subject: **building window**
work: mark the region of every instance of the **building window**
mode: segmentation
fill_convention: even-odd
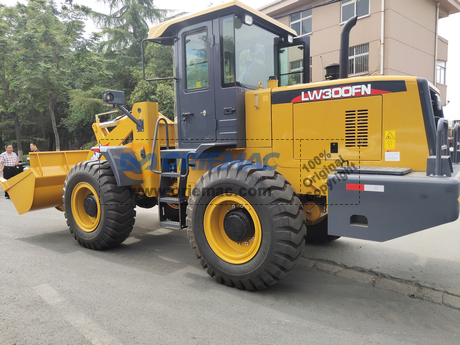
[[[342,0],[342,8],[341,21],[344,22],[356,15],[359,17],[367,15],[370,13],[370,7],[369,0]]]
[[[290,74],[291,72],[289,83],[288,85],[291,85],[303,83],[303,61],[301,60],[296,60],[298,61],[294,61],[290,62]]]
[[[369,70],[369,44],[361,45],[349,48],[349,59],[348,74],[358,74],[370,71]]]
[[[297,32],[297,35],[304,35],[312,32],[312,9],[311,9],[303,11],[293,14],[292,13],[290,19],[291,23],[291,25],[290,23],[291,28]]]
[[[446,62],[444,61],[437,61],[436,81],[439,85],[440,84],[446,85]]]

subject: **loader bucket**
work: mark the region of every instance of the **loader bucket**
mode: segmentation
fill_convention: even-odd
[[[83,150],[79,151],[71,151],[49,152],[30,153],[30,168],[8,180],[0,178],[0,185],[9,195],[20,215],[30,211],[53,207],[59,208],[63,204],[62,199],[64,182],[67,175],[71,168],[76,164],[91,158],[92,152],[88,150]]]

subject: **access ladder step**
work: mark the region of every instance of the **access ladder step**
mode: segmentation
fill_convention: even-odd
[[[168,203],[175,204],[179,205],[179,204],[187,202],[185,198],[167,197],[160,197],[159,200],[159,202],[164,203]]]
[[[405,175],[413,171],[411,168],[395,167],[386,167],[366,166],[362,166],[357,165],[353,166],[338,167],[331,170],[341,173],[354,174],[368,174],[389,175]]]
[[[180,222],[168,220],[164,221],[160,221],[160,226],[171,228],[177,229],[181,229],[182,228]]]
[[[181,177],[181,174],[178,172],[162,172],[161,175],[162,177],[175,178]]]
[[[169,155],[171,158],[175,158],[179,159],[183,158],[186,154],[191,153],[195,153],[196,151],[196,149],[170,149],[168,150],[161,150],[160,155],[161,158],[163,158]],[[170,155],[172,154],[177,154],[177,156],[175,155]]]

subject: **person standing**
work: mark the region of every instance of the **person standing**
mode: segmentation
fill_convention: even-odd
[[[36,142],[31,142],[30,145],[30,150],[33,152],[40,152],[40,150],[39,150]]]
[[[3,172],[3,178],[8,179],[15,176],[17,171],[16,167],[19,163],[19,161],[18,157],[13,151],[13,147],[10,143],[5,146],[5,152],[0,155],[0,172],[4,171]],[[9,199],[9,196],[7,192],[5,192],[5,198]]]

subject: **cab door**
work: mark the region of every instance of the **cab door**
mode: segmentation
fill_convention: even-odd
[[[176,43],[176,48],[179,53],[179,61],[176,61],[176,66],[179,78],[177,94],[177,115],[178,129],[180,132],[180,138],[179,147],[184,148],[193,148],[198,146],[203,143],[212,143],[216,141],[216,125],[214,79],[213,75],[215,60],[213,49],[214,43],[211,21],[185,28],[179,32],[179,39]]]

